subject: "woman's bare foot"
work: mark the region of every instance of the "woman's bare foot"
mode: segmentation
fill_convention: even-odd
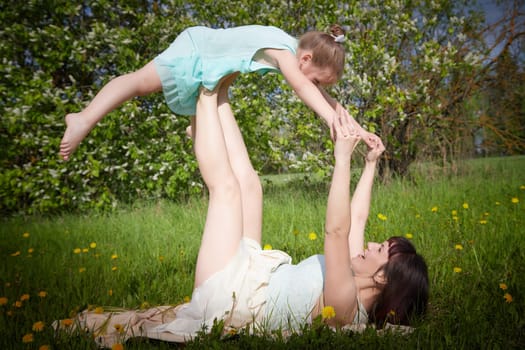
[[[92,125],[85,120],[80,113],[73,113],[66,115],[65,119],[66,125],[66,130],[60,144],[60,150],[59,154],[64,160],[68,160],[70,156],[75,150],[83,139],[85,138],[92,128]]]

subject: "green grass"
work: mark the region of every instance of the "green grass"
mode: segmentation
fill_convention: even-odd
[[[525,157],[477,159],[463,163],[452,169],[442,169],[427,165],[416,167],[410,180],[395,180],[375,187],[367,235],[368,240],[381,241],[392,235],[409,235],[428,263],[431,283],[430,312],[411,335],[378,335],[371,329],[362,334],[335,333],[319,327],[307,328],[302,336],[293,336],[286,342],[277,336],[273,339],[242,334],[226,340],[219,340],[217,336],[205,336],[185,346],[189,348],[301,348],[382,348],[393,349],[422,348],[426,349],[525,348],[525,263]],[[53,320],[66,318],[87,307],[100,305],[133,308],[149,305],[178,304],[191,294],[195,261],[206,208],[206,198],[196,198],[186,203],[161,202],[153,204],[140,204],[108,214],[64,215],[51,218],[23,217],[2,220],[0,230],[0,298],[7,298],[7,302],[0,306],[0,349],[36,349],[46,344],[55,349],[94,349],[94,343],[85,336],[55,337],[49,325]],[[289,252],[296,262],[312,254],[321,253],[327,185],[322,183],[303,183],[301,178],[265,178],[265,210],[263,243]],[[174,344],[134,339],[124,345],[131,349],[178,348]],[[44,331],[31,331],[36,321],[45,322]],[[33,332],[33,342],[24,344],[22,337]],[[505,302],[505,292],[512,296],[512,302]],[[308,237],[312,232],[318,237],[314,241]],[[507,286],[506,291],[500,288],[501,282]],[[47,292],[45,297],[38,296],[41,291]],[[378,219],[378,214],[385,216],[386,220]]]

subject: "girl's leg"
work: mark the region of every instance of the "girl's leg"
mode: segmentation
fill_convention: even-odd
[[[254,240],[260,244],[261,240],[263,209],[263,195],[261,183],[258,175],[254,169],[249,157],[242,135],[234,117],[231,107],[229,103],[228,92],[229,87],[237,75],[231,75],[224,81],[219,90],[218,104],[218,111],[229,157],[235,176],[239,182],[241,193],[243,220],[243,236]]]
[[[60,145],[60,155],[63,159],[67,160],[80,143],[87,135],[94,126],[107,114],[124,102],[134,97],[145,95],[162,90],[160,78],[157,73],[153,61],[150,62],[137,71],[117,77],[105,85],[85,109],[78,113],[73,113],[66,115],[65,119],[67,127]]]
[[[195,141],[194,147],[201,174],[209,190],[209,199],[208,210],[201,244],[198,256],[195,277],[195,287],[197,287],[214,273],[224,268],[231,259],[237,252],[242,235],[242,215],[241,194],[238,182],[232,170],[218,113],[217,104],[217,90],[212,92],[202,89],[197,104],[197,110],[194,127]]]

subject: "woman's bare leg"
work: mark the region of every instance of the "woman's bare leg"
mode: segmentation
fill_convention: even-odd
[[[235,176],[239,182],[241,190],[241,194],[243,218],[243,237],[251,238],[260,244],[261,240],[263,209],[263,195],[261,183],[258,175],[254,169],[252,164],[240,130],[234,116],[229,102],[228,91],[229,87],[238,75],[231,75],[224,81],[219,90],[218,105],[218,111],[229,157]]]
[[[201,244],[198,256],[195,277],[195,288],[199,286],[214,273],[224,268],[231,259],[237,252],[242,235],[242,216],[241,193],[239,185],[231,166],[219,117],[217,106],[217,90],[212,92],[202,89],[197,104],[197,110],[194,127],[195,143],[194,147],[201,174],[209,190],[209,199],[208,210]]]
[[[263,209],[263,192],[259,177],[252,165],[241,133],[235,119],[229,103],[228,92],[228,88],[237,76],[237,74],[233,74],[224,80],[219,88],[218,101],[219,105],[218,110],[229,158],[234,174],[238,181],[241,189],[241,195],[243,218],[243,237],[250,238],[261,244]],[[187,135],[195,140],[195,116],[191,120],[191,125],[186,130]]]
[[[162,90],[160,78],[158,75],[153,61],[150,62],[137,71],[117,77],[104,86],[84,110],[78,113],[73,113],[66,115],[65,119],[66,123],[66,129],[60,145],[60,155],[63,159],[68,160],[70,156],[95,125],[107,114],[124,102],[134,97],[145,95]]]

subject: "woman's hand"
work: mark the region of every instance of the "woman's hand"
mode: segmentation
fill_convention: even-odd
[[[334,121],[332,125],[334,138],[335,142],[334,153],[335,158],[343,157],[349,159],[355,148],[361,138],[359,132],[351,122],[348,116],[344,113],[340,113]]]
[[[376,162],[384,151],[385,149],[381,139],[375,135],[374,134],[375,137],[370,138],[370,142],[368,147],[368,151],[364,159],[368,162]]]

